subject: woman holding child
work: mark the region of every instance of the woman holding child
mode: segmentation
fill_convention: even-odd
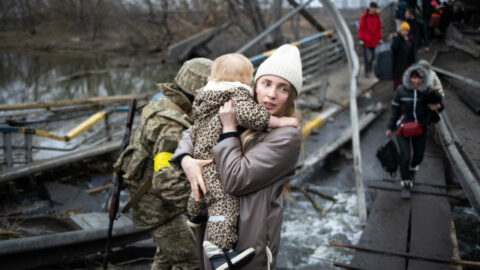
[[[302,136],[300,127],[284,127],[267,129],[260,131],[247,130],[239,134],[236,112],[233,103],[230,101],[220,108],[220,118],[223,126],[219,141],[213,148],[211,152],[225,193],[239,198],[238,239],[234,246],[234,250],[242,250],[253,247],[255,252],[252,260],[240,269],[275,269],[276,259],[280,241],[280,234],[284,208],[283,190],[294,173],[301,146]],[[265,108],[270,116],[299,118],[294,101],[302,88],[302,71],[300,53],[296,47],[289,45],[284,45],[260,65],[254,79],[254,97],[258,104]],[[194,197],[198,200],[201,188],[203,194],[208,193],[203,182],[202,173],[202,167],[210,164],[213,160],[200,160],[194,159],[190,156],[193,152],[193,146],[190,134],[191,130],[187,130],[184,134],[175,153],[170,160],[171,164],[183,168],[191,185]],[[210,263],[204,266],[210,269]]]

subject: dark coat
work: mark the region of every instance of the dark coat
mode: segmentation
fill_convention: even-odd
[[[391,46],[393,61],[393,67],[392,72],[393,78],[400,78],[405,70],[413,63],[414,56],[413,53],[413,46],[411,40],[405,40],[399,33],[393,38]]]
[[[407,22],[409,23],[410,27],[410,35],[413,42],[414,49],[416,50],[423,44],[424,46],[428,46],[429,42],[428,37],[427,27],[423,20],[418,17],[418,16],[414,18],[416,19],[408,19]]]
[[[395,18],[400,20],[403,21],[405,20],[405,12],[409,6],[408,7],[408,3],[404,0],[397,2],[397,6]]]
[[[417,64],[407,69],[404,74],[402,80],[403,85],[399,85],[394,95],[392,102],[392,108],[387,128],[393,131],[399,126],[400,122],[403,123],[412,122],[416,120],[421,123],[425,130],[429,124],[437,122],[440,120],[437,112],[431,110],[426,106],[429,99],[431,100],[429,86],[428,72],[424,68]],[[414,89],[410,82],[410,78],[413,71],[417,71],[423,79],[423,83],[418,89]],[[441,100],[439,99],[434,99],[435,103],[441,103],[436,101]],[[414,115],[414,108],[416,108],[415,113],[417,115]],[[443,103],[442,107],[439,111],[443,110]],[[417,95],[415,100],[415,94]]]

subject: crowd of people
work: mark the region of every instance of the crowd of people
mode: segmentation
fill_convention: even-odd
[[[447,21],[452,21],[453,14],[462,14],[456,18],[465,22],[468,15],[457,8],[454,13],[449,3],[440,3],[435,0],[427,0],[421,1],[421,5],[417,5],[419,1],[399,0],[396,4],[395,20],[396,24],[396,32],[390,35],[391,40],[390,44],[393,86],[394,92],[390,117],[385,134],[387,138],[391,138],[396,130],[396,139],[399,150],[399,163],[402,189],[401,196],[408,199],[414,182],[416,172],[423,159],[426,143],[426,135],[430,125],[440,120],[438,113],[443,110],[443,103],[444,93],[441,82],[428,61],[419,59],[418,52],[422,47],[425,52],[430,52],[429,42],[438,31],[445,31]],[[371,69],[372,59],[368,57],[381,40],[381,20],[377,13],[378,6],[375,2],[371,2],[368,9],[360,17],[358,32],[359,43],[364,46],[365,64],[365,75],[367,76]],[[381,59],[380,61],[385,61],[390,59]]]
[[[285,195],[288,191],[288,182],[293,175],[302,144],[301,119],[295,105],[295,99],[302,90],[302,64],[298,47],[284,44],[262,63],[253,75],[253,65],[242,54],[225,54],[212,61],[205,58],[196,58],[185,62],[172,83],[162,83],[158,85],[160,93],[145,106],[130,144],[115,163],[115,172],[123,176],[127,184],[130,198],[139,198],[132,208],[132,220],[136,227],[150,230],[157,248],[151,269],[275,269],[280,240]],[[402,197],[409,198],[415,175],[423,158],[429,126],[440,119],[438,114],[443,108],[442,101],[444,94],[440,81],[427,61],[418,59],[419,48],[429,51],[429,42],[437,28],[442,29],[445,16],[450,16],[449,4],[423,0],[420,7],[413,1],[400,0],[397,5],[397,33],[391,36],[392,63],[394,90],[390,117],[385,135],[389,138],[395,133],[400,152],[400,172],[402,180]],[[359,20],[358,38],[363,48],[365,64],[365,76],[370,76],[376,48],[382,41],[381,21],[376,3],[372,1]]]

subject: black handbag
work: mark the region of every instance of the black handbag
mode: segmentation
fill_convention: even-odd
[[[399,153],[397,149],[396,145],[393,140],[389,138],[384,144],[380,146],[380,147],[377,151],[376,156],[380,162],[384,170],[388,172],[393,177],[395,177],[396,172],[399,165]]]

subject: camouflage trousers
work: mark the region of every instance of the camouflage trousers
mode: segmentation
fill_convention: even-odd
[[[187,205],[188,214],[196,216],[206,215],[208,209],[209,218],[207,224],[207,238],[210,242],[223,249],[232,249],[238,239],[237,230],[237,226],[239,211],[239,201],[237,197],[225,194],[223,188],[218,171],[215,164],[213,164],[203,167],[202,172],[206,186],[208,192],[201,199],[201,201],[195,201],[191,195]]]
[[[158,227],[151,231],[152,236],[157,248],[151,270],[199,270],[200,262],[196,250],[196,246],[193,233],[190,228],[186,224],[184,215],[179,214],[165,224]]]

